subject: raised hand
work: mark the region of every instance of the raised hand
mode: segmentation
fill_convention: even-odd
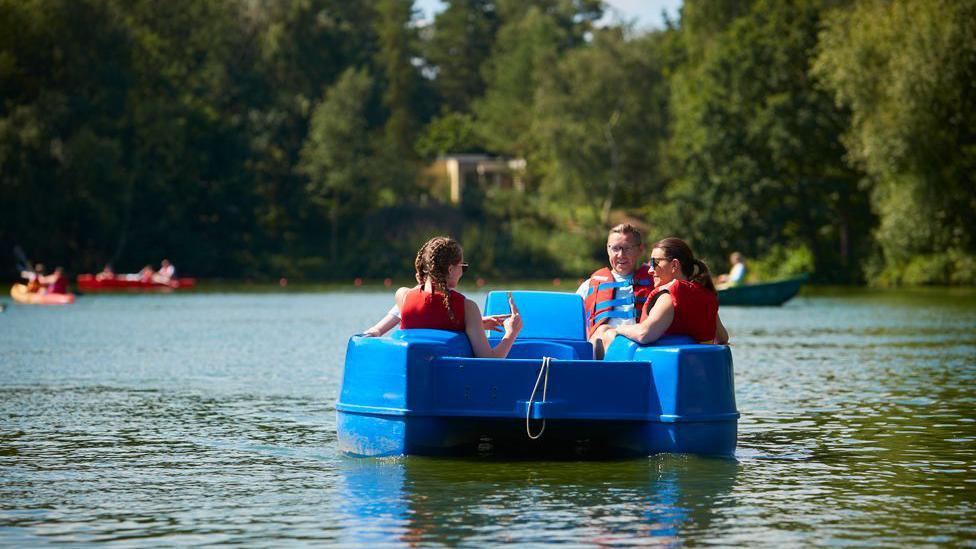
[[[504,321],[512,315],[509,314],[496,315],[486,316],[482,318],[483,329],[502,332],[503,331]]]
[[[515,336],[521,331],[523,324],[520,313],[515,303],[511,291],[508,294],[508,299],[511,312],[510,316],[504,321],[505,333]]]

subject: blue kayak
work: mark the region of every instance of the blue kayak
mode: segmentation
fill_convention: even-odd
[[[513,291],[525,324],[507,359],[474,359],[466,335],[438,330],[402,330],[382,338],[352,337],[348,344],[340,395],[336,405],[339,450],[352,456],[441,455],[492,455],[559,458],[593,458],[647,455],[666,452],[729,456],[735,451],[738,414],[735,403],[732,360],[728,346],[700,345],[685,338],[668,338],[644,347],[619,336],[609,348],[605,361],[594,361],[592,347],[586,339],[582,298],[572,293]],[[506,292],[491,292],[486,299],[485,315],[509,313]],[[497,340],[502,335],[492,332],[489,340]]]

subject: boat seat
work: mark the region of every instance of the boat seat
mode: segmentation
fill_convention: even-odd
[[[584,310],[582,297],[574,293],[538,291],[513,291],[512,295],[523,319],[523,327],[510,353],[508,358],[540,358],[547,356],[559,359],[574,360],[591,360],[593,356],[592,346],[587,340],[586,335]],[[485,304],[485,315],[509,314],[510,310],[508,303],[508,291],[493,291],[488,294]],[[489,340],[494,344],[504,335],[500,332],[493,331],[488,333]]]
[[[586,341],[585,318],[582,298],[574,293],[537,291],[513,291],[512,295],[523,319],[523,327],[518,339],[562,340]],[[508,303],[508,291],[493,291],[488,294],[485,304],[485,315],[509,314],[510,310]],[[488,337],[501,339],[502,334],[493,331]]]

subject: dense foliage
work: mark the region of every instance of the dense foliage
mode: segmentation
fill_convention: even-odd
[[[828,282],[974,284],[976,275],[976,0],[796,0],[686,0],[679,19],[648,33],[600,22],[605,8],[599,0],[448,0],[432,22],[420,22],[410,0],[0,0],[0,254],[22,245],[33,258],[83,273],[109,262],[126,271],[168,256],[187,274],[239,278],[410,277],[415,247],[436,232],[458,236],[479,276],[584,276],[601,264],[606,227],[626,219],[644,225],[650,239],[681,235],[719,271],[733,249],[755,259],[755,271],[771,278],[805,270]],[[425,182],[424,167],[440,154],[475,152],[525,159],[524,188],[470,185],[457,206]],[[12,253],[3,273],[14,275]]]

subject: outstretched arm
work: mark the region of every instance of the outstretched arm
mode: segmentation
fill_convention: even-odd
[[[400,318],[388,312],[384,317],[373,326],[366,330],[362,335],[369,337],[380,337],[398,325],[400,321]]]
[[[656,301],[646,317],[641,323],[632,325],[623,325],[615,327],[616,333],[642,344],[654,342],[662,336],[671,324],[674,318],[674,307],[671,299],[662,297]]]
[[[395,299],[396,305],[379,321],[361,334],[367,337],[380,337],[399,324],[400,319],[395,313],[402,309],[404,297],[409,288],[402,287],[398,289],[395,295]]]

